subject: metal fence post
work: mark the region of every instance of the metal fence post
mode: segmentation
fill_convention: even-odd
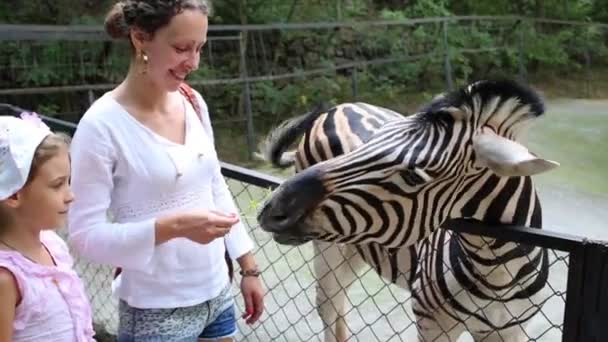
[[[525,62],[524,48],[525,28],[525,19],[521,18],[518,33],[518,65],[519,77],[521,82],[526,82],[527,77],[526,73]]]
[[[240,34],[240,71],[240,76],[243,81],[243,96],[244,112],[246,116],[247,128],[247,134],[248,156],[251,160],[255,149],[254,126],[252,114],[251,95],[250,84],[248,79],[248,75],[246,59],[247,49],[247,42],[248,32],[244,29]]]
[[[443,24],[443,35],[444,57],[444,62],[446,81],[449,90],[454,90],[454,84],[452,72],[450,48],[448,38],[448,21],[444,19]]]
[[[352,91],[352,95],[354,100],[357,100],[359,92],[358,85],[358,72],[356,67],[353,67],[351,70],[351,79]]]
[[[89,105],[92,105],[96,100],[95,94],[94,93],[92,89],[89,89],[88,92],[88,97]]]
[[[586,76],[585,83],[586,97],[590,98],[591,96],[591,80],[592,76],[591,71],[591,55],[588,44],[586,42],[585,47],[584,55],[585,61]]]
[[[213,66],[214,65],[213,52],[213,40],[208,40],[207,44],[207,48],[208,54],[209,65]]]
[[[564,328],[562,340],[566,342],[599,342],[608,340],[608,292],[608,245],[602,243],[586,241],[570,253],[566,304],[564,316]]]

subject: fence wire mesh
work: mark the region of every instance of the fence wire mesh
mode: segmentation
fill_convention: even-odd
[[[273,241],[271,236],[258,227],[255,216],[258,207],[269,194],[270,190],[232,179],[226,179],[243,219],[255,244],[255,257],[263,271],[262,280],[266,291],[265,300],[265,312],[259,323],[249,327],[240,320],[237,341],[335,341],[335,313],[340,301],[342,289],[348,289],[345,299],[344,318],[347,341],[416,341],[418,329],[412,307],[414,301],[412,291],[427,293],[428,289],[407,290],[380,277],[376,271],[369,267],[351,267],[352,254],[341,254],[325,261],[326,251],[316,252],[311,243],[296,247],[280,245]],[[550,275],[541,295],[531,299],[522,296],[519,309],[515,310],[502,300],[522,289],[516,285],[500,284],[504,287],[497,293],[497,301],[479,301],[463,288],[451,292],[469,297],[468,306],[472,313],[463,323],[471,325],[475,323],[474,315],[483,316],[491,312],[495,315],[499,315],[502,322],[512,323],[538,309],[537,313],[522,328],[525,341],[560,341],[562,336],[568,269],[568,253],[548,250],[549,260],[547,267]],[[118,322],[117,301],[111,294],[112,269],[77,259],[77,270],[84,280],[93,307],[95,324],[99,341],[113,341]],[[317,278],[337,276],[327,267],[321,275],[315,275],[314,264],[316,260],[331,266],[332,270],[342,265],[347,271],[340,274],[333,281],[339,285],[321,292],[320,299],[331,319],[324,324],[317,309]],[[528,282],[538,276],[541,267],[537,264],[526,276],[520,277],[505,265],[475,268],[478,281],[490,281],[498,276],[508,279],[517,278],[520,284]],[[460,328],[447,322],[442,328],[441,334],[432,339],[421,339],[421,341],[452,341],[467,342],[475,340],[465,332],[459,339],[453,338]],[[237,274],[232,288],[238,312],[244,312],[244,307],[239,291],[240,278]],[[490,330],[483,336],[477,336],[477,341],[507,341],[507,337]],[[452,279],[453,274],[449,264],[444,261],[444,279]],[[436,248],[422,256],[417,265],[425,264],[425,258],[436,256]],[[433,298],[440,307],[449,306],[449,301],[444,298]],[[482,248],[495,244],[495,240],[482,238]],[[407,275],[399,275],[398,284],[405,287]],[[532,263],[533,259],[524,256],[523,262]]]

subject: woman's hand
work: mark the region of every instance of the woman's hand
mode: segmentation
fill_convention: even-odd
[[[236,214],[228,214],[228,215],[215,211],[201,211],[183,215],[178,222],[180,226],[178,229],[182,234],[181,236],[202,244],[206,244],[225,235],[229,232],[233,225],[240,221]]]
[[[245,305],[246,311],[241,317],[246,320],[246,323],[250,325],[258,321],[264,310],[264,304],[263,300],[264,292],[260,279],[256,276],[246,276],[248,275],[242,277],[241,282],[241,290]]]
[[[215,211],[198,210],[169,216],[158,219],[156,223],[156,245],[178,237],[183,237],[202,244],[209,243],[217,238],[222,237],[228,233],[233,225],[239,222],[239,217],[235,214],[226,214]]]
[[[242,277],[241,282],[241,292],[243,296],[246,311],[241,317],[245,319],[247,324],[254,324],[260,317],[264,310],[264,305],[263,301],[264,291],[261,282],[259,278],[260,272],[252,252],[247,252],[237,259],[241,269],[241,273]]]

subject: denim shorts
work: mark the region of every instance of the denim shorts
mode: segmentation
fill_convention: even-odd
[[[237,330],[236,326],[235,309],[234,305],[232,305],[225,310],[209,325],[205,327],[203,331],[198,338],[211,340],[232,337],[236,334]]]
[[[196,342],[200,338],[210,340],[232,337],[237,333],[235,310],[234,303],[230,291],[230,287],[226,287],[219,296],[206,302],[194,306],[169,309],[144,309],[134,308],[121,300],[119,304],[119,311],[120,319],[118,333],[118,342]]]

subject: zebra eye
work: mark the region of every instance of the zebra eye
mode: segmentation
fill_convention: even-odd
[[[432,180],[432,177],[422,169],[415,168],[413,169],[408,169],[400,171],[400,175],[407,184],[411,186],[419,186],[424,184]]]

